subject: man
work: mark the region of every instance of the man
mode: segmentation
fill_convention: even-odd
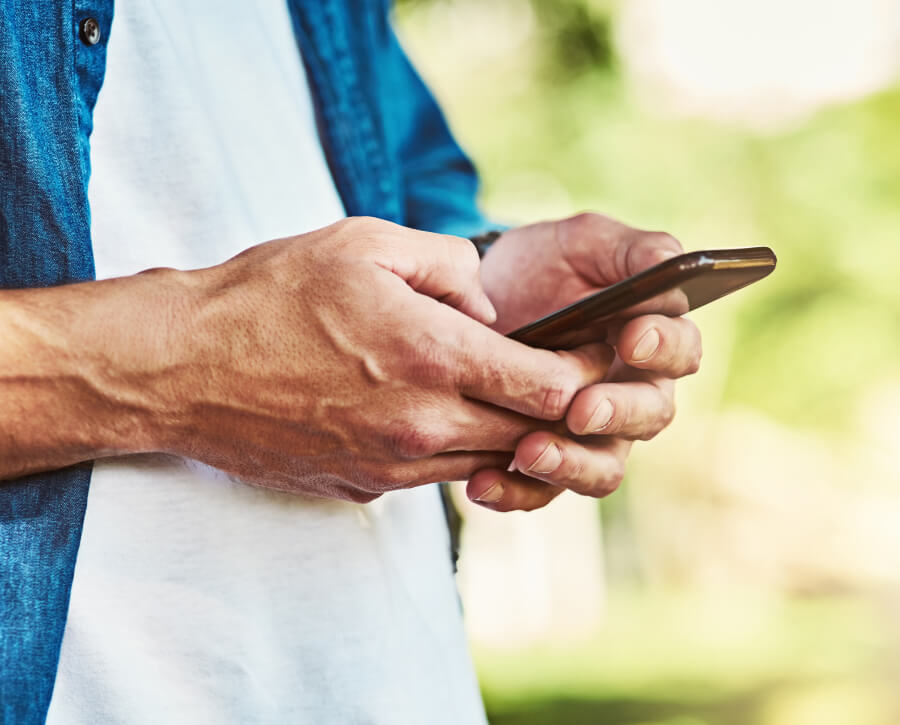
[[[0,340],[0,561],[2,565],[2,708],[6,722],[477,722],[485,719],[461,631],[436,480],[467,479],[471,498],[499,511],[538,508],[566,489],[598,497],[616,488],[631,439],[651,437],[672,419],[672,379],[697,369],[700,338],[690,322],[650,316],[628,323],[613,350],[600,343],[561,353],[529,349],[498,334],[678,252],[679,243],[593,214],[506,231],[480,262],[467,236],[487,228],[474,207],[475,176],[389,29],[387,3],[347,0],[277,3],[127,0],[89,5],[0,0],[0,14],[11,35],[0,50],[0,210]]]

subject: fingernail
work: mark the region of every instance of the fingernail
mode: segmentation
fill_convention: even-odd
[[[492,485],[481,494],[472,500],[485,503],[496,503],[502,498],[504,491],[502,483],[498,481]]]
[[[587,428],[588,432],[596,433],[602,431],[610,422],[614,412],[612,403],[608,399],[602,401],[596,408],[588,424]]]
[[[556,444],[550,443],[529,468],[529,470],[536,473],[545,474],[551,473],[557,469],[562,461],[561,451]]]
[[[633,350],[632,359],[636,362],[644,362],[654,355],[660,344],[660,337],[659,332],[654,328],[650,328],[640,339]]]

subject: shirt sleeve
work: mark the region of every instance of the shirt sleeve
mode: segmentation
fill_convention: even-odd
[[[389,18],[389,3],[385,3],[383,43],[379,60],[379,95],[384,123],[384,134],[399,165],[404,202],[405,224],[414,228],[469,237],[480,234],[493,227],[483,216],[477,205],[478,179],[475,167],[454,139],[441,109],[404,52]]]

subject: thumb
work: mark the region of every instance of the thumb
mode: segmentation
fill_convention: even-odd
[[[387,251],[387,258],[382,265],[405,280],[408,285],[416,291],[453,307],[486,325],[492,325],[496,320],[497,314],[482,285],[480,277],[480,259],[474,245],[467,239],[406,229],[407,234],[398,237],[395,244]]]
[[[556,222],[555,230],[556,238],[573,268],[592,284],[602,288],[616,283],[683,252],[681,244],[669,234],[640,230],[601,214],[585,213]]]

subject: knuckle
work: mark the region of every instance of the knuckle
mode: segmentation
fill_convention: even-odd
[[[647,429],[643,430],[636,436],[638,440],[647,441],[652,439],[673,422],[675,415],[675,408],[674,403],[671,398],[667,398],[663,406],[659,411],[658,415],[653,423]]]
[[[364,216],[354,216],[340,220],[334,224],[340,236],[349,241],[379,247],[390,241],[392,237],[390,233],[390,223],[374,217]]]
[[[561,222],[559,231],[564,238],[574,240],[594,238],[610,232],[611,219],[599,213],[586,211],[570,216]]]
[[[625,471],[624,464],[620,461],[616,465],[607,479],[606,485],[607,495],[612,493],[619,489],[623,482],[625,477]]]
[[[566,223],[572,233],[578,234],[594,228],[604,217],[599,213],[586,211],[567,218]]]
[[[430,430],[425,425],[405,423],[396,425],[388,432],[388,443],[389,449],[395,457],[404,460],[413,460],[430,457],[439,452],[441,448],[441,441],[434,431]]]
[[[408,474],[404,473],[401,469],[394,467],[389,467],[383,471],[380,477],[379,484],[380,488],[387,491],[408,487],[412,482]]]
[[[670,248],[674,250],[683,251],[683,246],[677,238],[666,232],[658,231],[647,232],[647,238],[660,247]]]
[[[633,436],[634,439],[646,442],[651,440],[667,425],[661,418],[659,422],[649,427],[642,429]]]
[[[561,418],[565,411],[566,407],[564,402],[565,400],[566,392],[561,386],[551,385],[544,390],[540,409],[540,418],[550,420],[557,420]]]
[[[416,476],[415,467],[399,462],[389,463],[382,462],[380,463],[364,464],[356,482],[359,488],[365,493],[371,493],[377,497],[387,492],[412,486],[419,482]]]
[[[474,271],[478,269],[480,265],[480,258],[477,250],[474,244],[470,241],[461,237],[446,235],[445,239],[447,243],[448,250],[458,264],[464,269],[468,271]]]
[[[692,355],[687,368],[687,374],[690,375],[697,373],[700,368],[703,353],[702,352],[702,348],[698,345]]]
[[[616,462],[606,476],[596,482],[593,494],[594,498],[603,498],[617,491],[623,482],[625,474],[624,462],[616,458]]]
[[[541,394],[541,401],[540,418],[547,420],[559,420],[564,417],[577,390],[575,384],[567,380],[558,377],[545,386]]]
[[[673,400],[669,398],[662,414],[662,428],[669,426],[674,420],[676,412],[676,407]]]
[[[372,220],[370,217],[352,216],[340,220],[335,223],[335,227],[341,232],[351,236],[355,236],[370,229]]]
[[[588,473],[585,461],[580,459],[564,461],[559,479],[562,483],[568,487],[577,486],[584,483],[588,477]]]
[[[371,216],[366,216],[356,216],[348,217],[340,222],[338,222],[348,229],[366,229],[371,230],[380,228],[385,223],[381,220]]]
[[[349,258],[353,258],[359,254],[360,244],[364,250],[375,244],[377,237],[368,217],[348,217],[335,223],[334,227],[338,233],[333,241],[336,246],[336,250]]]

